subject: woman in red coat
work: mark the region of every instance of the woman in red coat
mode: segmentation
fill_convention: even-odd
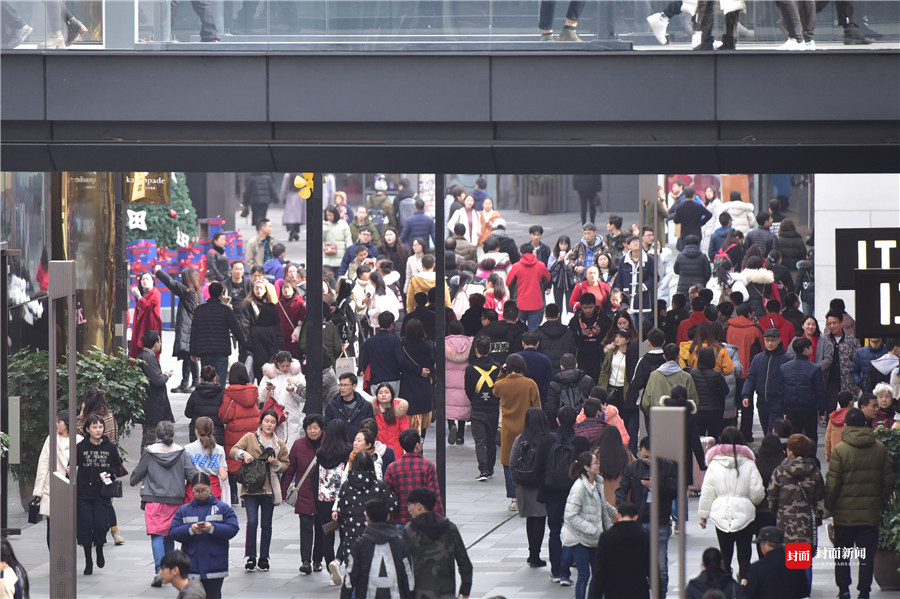
[[[228,385],[225,390],[222,403],[218,411],[218,416],[225,428],[225,456],[230,456],[231,449],[247,432],[255,432],[259,425],[258,388],[250,382],[250,378],[245,366],[239,362],[235,362],[229,369]],[[232,504],[236,504],[239,498],[235,476],[242,461],[228,458],[227,462]]]
[[[378,429],[377,440],[392,448],[398,460],[404,453],[399,441],[399,436],[401,432],[409,427],[408,402],[402,399],[395,399],[392,387],[386,383],[382,383],[377,387],[375,396],[371,401]]]
[[[318,492],[318,470],[313,461],[316,457],[316,452],[320,446],[324,427],[324,419],[316,414],[308,414],[303,421],[305,436],[294,441],[289,453],[289,466],[281,478],[282,496],[287,497],[288,488],[293,481],[299,486],[294,511],[300,518],[300,551],[302,564],[299,569],[305,576],[314,571],[322,571],[323,545],[324,534],[321,528],[322,523],[317,514],[315,502]]]
[[[299,357],[299,348],[293,331],[302,324],[306,316],[306,306],[296,287],[286,279],[282,282],[279,292],[278,312],[282,335],[282,347],[294,357]]]
[[[161,337],[162,325],[160,310],[161,298],[159,290],[155,286],[156,282],[152,273],[147,272],[141,275],[137,285],[132,287],[131,291],[135,298],[136,304],[133,319],[132,335],[129,347],[129,356],[136,359],[139,355],[142,348],[140,340],[144,333],[151,330],[158,332]]]

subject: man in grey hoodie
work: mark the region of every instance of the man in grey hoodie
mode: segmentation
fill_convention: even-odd
[[[677,344],[668,344],[663,347],[663,355],[666,361],[655,371],[650,374],[641,401],[641,408],[644,412],[647,431],[651,430],[649,420],[650,408],[660,406],[660,401],[663,396],[670,396],[672,388],[676,385],[683,385],[688,390],[688,399],[692,400],[699,405],[699,400],[695,384],[691,376],[681,368],[677,361],[679,352]]]

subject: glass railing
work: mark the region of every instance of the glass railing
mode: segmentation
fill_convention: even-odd
[[[704,14],[689,14],[698,3],[637,0],[593,0],[585,2],[522,0],[238,0],[66,0],[2,0],[2,51],[68,50],[229,51],[345,51],[349,52],[408,51],[538,51],[674,50],[713,49],[732,31],[737,49],[775,49],[794,34],[806,48],[826,49],[852,47],[897,48],[900,40],[900,1],[816,2],[819,13],[812,15],[783,13],[771,0],[746,0],[735,18],[721,14],[718,2],[700,3],[716,9]],[[567,17],[577,19],[577,31],[564,30]]]

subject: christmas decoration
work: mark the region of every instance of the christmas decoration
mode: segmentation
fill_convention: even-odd
[[[176,235],[176,242],[179,247],[187,247],[191,240],[189,236],[179,229],[178,228]]]
[[[156,240],[156,246],[174,248],[179,246],[184,247],[199,234],[196,211],[192,205],[184,173],[171,173],[170,204],[166,206],[147,205],[145,219],[146,229],[127,229],[126,241],[130,243],[143,238]],[[187,240],[184,246],[179,242],[178,235],[180,231]]]
[[[128,226],[129,230],[138,229],[146,231],[147,229],[146,218],[147,214],[146,210],[138,211],[133,211],[127,208]]]

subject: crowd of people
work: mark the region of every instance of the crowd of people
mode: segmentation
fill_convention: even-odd
[[[301,574],[326,571],[344,597],[368,597],[387,587],[397,596],[469,595],[474,573],[459,532],[445,516],[434,464],[423,456],[423,441],[436,417],[446,418],[450,446],[475,443],[474,482],[494,477],[498,453],[510,509],[526,520],[529,567],[547,567],[541,548],[546,534],[551,582],[575,587],[576,597],[649,597],[649,542],[659,543],[660,598],[668,587],[668,540],[689,517],[674,510],[678,466],[699,491],[698,523],[715,527],[719,546],[703,553],[704,573],[687,588],[688,597],[701,597],[710,588],[749,598],[807,597],[812,570],[784,571],[784,542],[819,543],[816,519],[821,502],[833,517],[835,547],[865,549],[857,582],[860,596],[868,596],[880,514],[893,480],[885,449],[874,437],[874,428],[900,428],[896,399],[900,393],[900,342],[896,339],[857,340],[854,321],[839,298],[830,303],[824,334],[812,312],[811,253],[776,199],[757,217],[736,191],[723,203],[713,187],[700,194],[676,181],[644,225],[623,230],[623,218],[610,214],[604,236],[588,221],[577,243],[562,235],[550,249],[540,225],[530,226],[528,240],[517,246],[481,181],[472,193],[456,186],[447,193],[452,236],[435,240],[435,224],[414,192],[392,201],[373,196],[354,213],[335,204],[324,211],[323,349],[307,347],[306,301],[321,301],[309,292],[305,269],[288,262],[266,219],[257,222],[258,237],[247,241],[247,261],[209,258],[206,285],[192,268],[173,278],[157,268],[156,276],[179,297],[173,353],[183,364],[181,384],[173,392],[188,393],[189,446],[176,445],[167,374],[160,367],[159,303],[152,274],[143,274],[132,291],[137,300],[131,349],[149,380],[140,458],[129,479],[140,491],[155,566],[154,587],[174,579],[165,561],[179,541],[178,570],[198,577],[206,597],[221,597],[229,543],[241,531],[232,505],[245,507],[245,570],[269,571],[274,508],[289,502],[299,520]],[[120,544],[112,502],[123,470],[117,449],[115,420],[99,389],[87,392],[75,437],[78,460],[78,542],[85,550],[85,575],[106,565],[102,549],[109,530]],[[659,458],[659,480],[650,479],[652,407],[687,407],[685,459],[677,464]],[[44,451],[35,493],[49,517],[48,471],[65,469],[60,452],[71,443],[67,415],[60,412],[56,461]],[[323,352],[323,412],[305,413],[308,352]],[[657,237],[660,217],[680,228],[675,251]],[[834,566],[840,597],[849,596],[850,575],[846,560]],[[435,415],[435,374],[445,372],[444,414]],[[434,244],[444,242],[446,281],[436,279]],[[828,468],[820,465],[815,452],[823,425]],[[757,451],[750,449],[756,417],[763,435]],[[650,530],[651,508],[659,510],[660,529]],[[437,365],[434,344],[443,342],[445,362]],[[444,314],[436,312],[437,293],[444,293]],[[654,486],[662,500],[653,508],[649,497]],[[446,336],[436,337],[438,319],[444,319]],[[753,539],[758,541],[758,561],[752,562]]]

